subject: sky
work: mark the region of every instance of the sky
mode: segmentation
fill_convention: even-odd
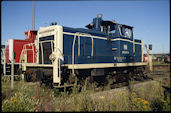
[[[110,1],[35,1],[35,28],[37,31],[41,27],[49,26],[51,22],[55,22],[59,25],[76,28],[84,28],[87,24],[91,23],[93,18],[97,17],[98,13],[103,15],[102,20],[114,20],[119,23],[129,25],[134,27],[134,38],[142,40],[144,44],[152,44],[153,47],[151,53],[170,53],[170,5],[169,7],[170,1],[168,0],[120,0],[122,1],[116,0],[112,0],[114,1],[108,0]],[[2,1],[1,4],[1,44],[5,44],[8,39],[25,39],[26,37],[24,33],[25,32],[32,29],[32,1]]]

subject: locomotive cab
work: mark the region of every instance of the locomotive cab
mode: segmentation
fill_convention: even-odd
[[[117,23],[114,20],[110,21],[106,21],[102,19],[102,15],[100,14],[95,18],[94,17],[93,22],[85,26],[87,28],[91,30],[99,31],[104,33],[109,36],[113,38],[119,37],[124,38],[128,38],[132,40],[133,40],[133,27],[131,26],[126,25]]]

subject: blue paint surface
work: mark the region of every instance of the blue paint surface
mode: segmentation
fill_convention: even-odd
[[[91,56],[92,43],[91,38],[92,37],[81,37],[80,35],[80,56],[78,56],[78,37],[76,37],[75,45],[74,50],[75,52],[74,57],[75,55],[74,63],[77,64],[81,64],[100,63],[124,63],[137,62],[141,62],[141,45],[137,44],[135,44],[135,53],[133,53],[133,43],[131,42],[129,42],[133,39],[129,39],[130,41],[124,41],[120,40],[114,41],[110,41],[101,39],[93,38],[94,40],[93,56]],[[72,64],[72,47],[74,36],[72,35],[68,35],[64,34],[63,37],[63,48],[64,60],[64,64]],[[79,29],[63,27],[63,31],[66,32],[74,33],[78,32],[85,33],[90,33],[90,31],[85,29]],[[98,34],[95,30],[94,32],[92,29],[91,34],[96,34],[96,36],[103,34],[104,33],[100,33]],[[141,40],[135,40],[135,42],[141,42]],[[120,38],[125,39],[127,38],[121,37],[117,37]],[[112,50],[112,48],[116,48],[116,50]],[[112,39],[117,39],[116,37]],[[105,37],[107,38],[107,34]]]

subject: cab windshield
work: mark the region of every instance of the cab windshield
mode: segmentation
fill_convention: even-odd
[[[121,36],[127,38],[131,38],[132,36],[132,28],[123,26],[120,27],[120,32]]]

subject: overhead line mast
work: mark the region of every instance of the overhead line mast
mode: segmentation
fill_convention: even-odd
[[[33,0],[32,3],[32,30],[35,30],[35,1]]]

